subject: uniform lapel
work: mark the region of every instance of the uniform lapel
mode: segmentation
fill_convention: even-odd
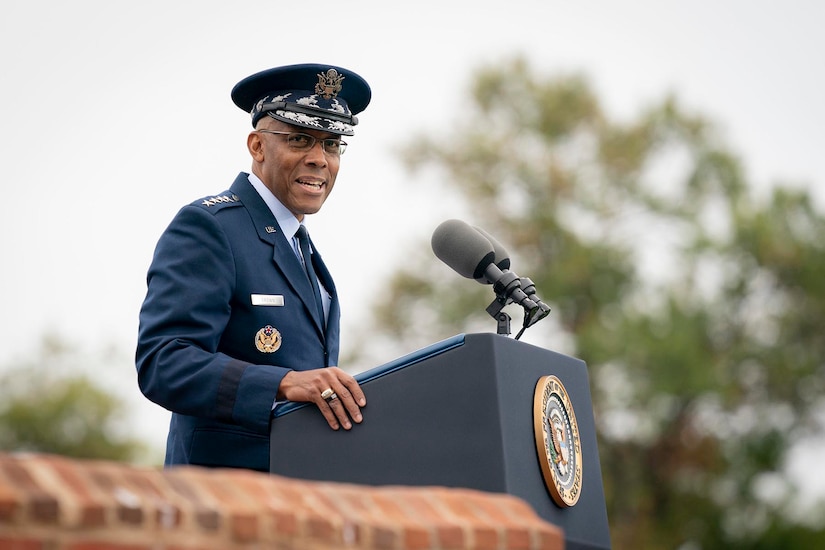
[[[322,320],[318,316],[313,290],[305,271],[294,251],[290,241],[284,234],[273,215],[264,201],[249,182],[246,174],[241,173],[231,187],[231,191],[237,195],[250,214],[259,238],[273,246],[273,262],[294,291],[300,298],[314,322],[323,342],[324,332]],[[326,278],[329,278],[329,273],[324,266],[324,278],[322,282],[326,285]]]

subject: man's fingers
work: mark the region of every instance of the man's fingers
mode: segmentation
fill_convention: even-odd
[[[334,414],[337,420],[344,429],[348,430],[352,428],[352,424],[348,413],[340,399],[333,399],[327,402],[330,409]]]
[[[343,386],[337,393],[338,399],[332,400],[329,402],[331,406],[336,402],[340,405],[340,408],[334,406],[333,409],[345,428],[347,427],[345,420],[351,418],[354,422],[359,423],[362,421],[362,416],[360,407],[351,392]]]
[[[278,393],[278,397],[296,401],[310,401],[316,404],[332,429],[338,430],[342,425],[347,430],[352,428],[352,422],[359,423],[363,420],[361,408],[366,405],[366,399],[363,391],[353,377],[336,367],[305,371],[292,371],[283,378]]]
[[[339,423],[336,415],[329,404],[318,404],[319,408],[322,414],[327,421],[330,427],[335,430],[339,430]]]
[[[352,425],[352,421],[359,423],[363,420],[360,408],[350,392],[346,387],[342,386],[325,399],[326,404],[333,413],[342,426],[346,429],[351,429]]]
[[[366,406],[366,399],[363,391],[360,387],[357,382],[353,377],[343,383],[347,388],[355,403],[361,407]]]

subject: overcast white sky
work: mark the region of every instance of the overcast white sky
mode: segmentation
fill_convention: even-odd
[[[178,208],[196,198],[226,189],[239,171],[250,169],[244,142],[250,121],[228,98],[232,85],[249,74],[276,65],[304,62],[334,63],[356,70],[372,84],[374,97],[344,158],[336,189],[322,212],[308,222],[343,295],[344,345],[381,275],[399,266],[406,243],[429,239],[433,229],[452,212],[432,201],[436,182],[415,181],[404,174],[391,149],[411,132],[438,131],[449,123],[473,69],[520,53],[547,75],[576,72],[588,75],[611,114],[625,117],[670,91],[723,124],[731,147],[742,155],[752,180],[763,186],[778,179],[821,188],[825,180],[822,152],[825,142],[824,1],[712,0],[445,1],[421,0],[405,3],[370,0],[287,2],[192,0],[125,2],[114,0],[6,0],[0,20],[0,170],[5,208],[0,218],[2,301],[0,308],[0,365],[31,353],[45,332],[57,333],[87,349],[113,344],[132,354],[147,270],[156,240]],[[366,247],[338,247],[340,233],[363,236]],[[129,384],[135,376],[130,367],[122,377]]]

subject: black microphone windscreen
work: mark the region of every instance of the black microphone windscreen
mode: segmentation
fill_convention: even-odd
[[[509,254],[502,244],[484,230],[478,227],[474,228],[483,235],[492,245],[495,253],[495,264],[502,270],[508,270],[511,265]]]
[[[467,278],[476,279],[483,276],[485,268],[495,260],[495,252],[492,244],[481,234],[475,229],[461,220],[452,219],[441,223],[435,230],[432,236],[431,243],[433,251],[438,258],[458,273]]]

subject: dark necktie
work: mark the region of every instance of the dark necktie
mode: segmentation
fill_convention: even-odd
[[[325,320],[319,285],[317,276],[313,266],[309,246],[309,238],[306,228],[301,224],[296,233],[300,248],[306,273],[309,280],[312,286],[316,304],[321,321],[322,326],[325,325]]]

